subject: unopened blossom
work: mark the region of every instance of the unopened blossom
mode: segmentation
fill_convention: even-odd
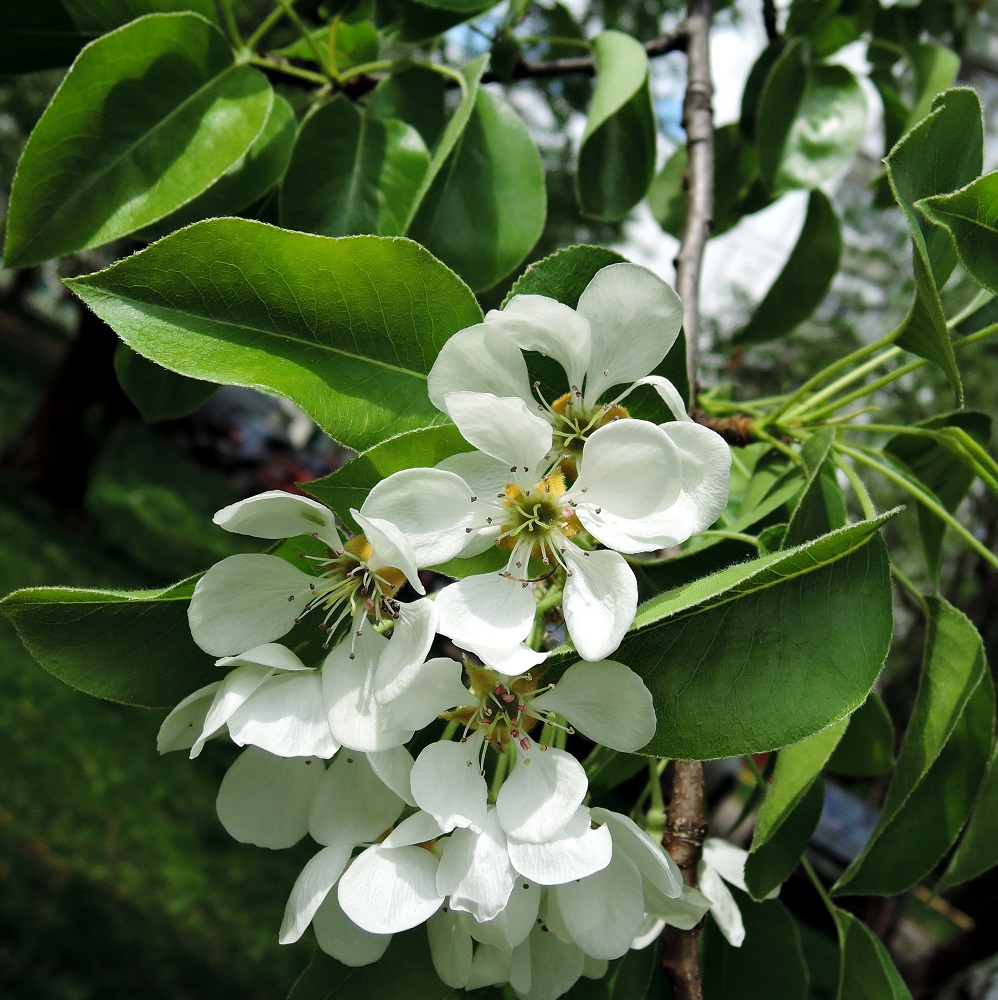
[[[568,483],[552,448],[552,427],[519,399],[476,393],[456,393],[450,396],[451,414],[465,439],[479,451],[453,456],[435,469],[410,469],[392,475],[373,488],[364,508],[401,526],[421,562],[438,563],[454,557],[477,554],[496,543],[509,553],[502,573],[473,575],[446,588],[436,600],[440,630],[461,646],[507,648],[525,639],[534,621],[535,604],[530,585],[562,572],[565,580],[562,604],[569,636],[584,659],[599,660],[613,652],[631,623],[637,606],[637,587],[632,571],[620,553],[638,553],[676,544],[674,508],[684,489],[683,455],[664,429],[643,420],[616,421],[598,429],[584,442],[575,481]],[[709,520],[716,519],[720,506],[711,506]]]
[[[408,603],[397,600],[397,593],[407,581],[420,593],[424,593],[411,545],[396,525],[384,519],[351,511],[363,532],[343,542],[331,511],[310,498],[272,491],[226,507],[215,515],[215,523],[230,531],[262,538],[278,539],[307,535],[326,545],[327,554],[313,557],[301,552],[301,562],[312,570],[307,572],[278,556],[263,554],[233,555],[212,566],[197,584],[188,613],[192,634],[199,646],[214,655],[239,655],[247,649],[279,639],[305,620],[314,621],[325,637],[323,648],[328,648],[339,626],[348,621],[351,634],[345,639],[351,651],[368,627],[392,631],[392,641],[383,652],[379,666],[383,683],[417,669],[428,651],[436,630],[436,614],[432,601],[424,598]]]

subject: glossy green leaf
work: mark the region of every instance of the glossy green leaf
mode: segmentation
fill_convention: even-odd
[[[938,290],[950,275],[956,261],[952,238],[947,229],[933,224],[915,208],[916,203],[923,199],[962,188],[978,177],[982,169],[983,139],[980,100],[972,90],[958,88],[936,96],[931,113],[902,138],[886,158],[887,175],[892,191],[906,218],[912,235],[916,293],[911,310],[899,329],[897,344],[938,365],[946,374],[962,406],[962,386],[939,297]]]
[[[726,941],[713,920],[707,919],[702,938],[703,996],[709,1000],[746,1000],[765,997],[782,1000],[808,1000],[808,973],[795,920],[783,904],[775,900],[757,904],[735,888],[734,893],[745,926],[746,938],[743,947],[735,948]]]
[[[779,751],[772,779],[758,817],[751,850],[756,851],[772,838],[803,799],[809,789],[819,777],[823,768],[841,739],[848,724],[848,719],[844,719],[800,742],[785,747]]]
[[[785,41],[781,38],[771,43],[760,53],[751,69],[743,90],[739,121],[739,127],[743,135],[751,141],[755,136],[758,109],[764,87],[772,68],[782,54],[785,47]]]
[[[606,266],[626,260],[618,252],[603,247],[580,245],[562,249],[530,265],[516,281],[503,301],[504,307],[515,294],[535,294],[544,295],[575,308],[584,289],[599,270]],[[670,379],[683,399],[690,397],[686,366],[685,335],[681,332],[676,342],[654,373]],[[663,422],[673,418],[656,393],[643,393],[640,389],[628,397],[627,405],[630,413],[639,418]],[[545,373],[539,373],[542,384],[559,396],[564,390],[564,374],[556,363],[549,378],[544,378]]]
[[[230,168],[206,191],[160,221],[140,231],[136,236],[151,242],[194,222],[214,217],[238,214],[260,199],[280,182],[289,163],[296,132],[296,120],[290,104],[281,96],[276,95],[263,130],[243,157]]]
[[[872,691],[865,703],[853,713],[849,720],[848,728],[827,762],[828,769],[834,773],[850,777],[872,777],[892,769],[895,763],[894,750],[895,732],[893,722],[880,696]]]
[[[761,94],[756,129],[762,175],[773,195],[798,188],[815,189],[844,168],[853,159],[865,130],[867,113],[866,99],[856,78],[844,67],[809,62],[806,43],[799,39],[788,45],[771,69]]]
[[[947,47],[926,41],[916,41],[906,46],[906,54],[913,68],[914,76],[914,101],[909,121],[912,125],[922,120],[931,110],[933,101],[938,94],[952,86],[958,75],[961,60],[958,54]]]
[[[399,120],[371,118],[344,97],[337,97],[310,114],[301,125],[281,190],[280,209],[282,224],[291,229],[333,237],[363,234],[401,235],[429,166],[429,154],[417,130]]]
[[[835,885],[835,893],[897,895],[927,875],[953,844],[970,811],[991,753],[995,714],[994,695],[980,634],[966,616],[941,598],[930,595],[926,600],[928,616],[922,674],[912,716],[899,754],[894,776],[882,807],[878,823],[866,846]]]
[[[301,484],[307,492],[333,510],[342,518],[347,518],[351,508],[360,509],[372,487],[391,474],[407,468],[432,467],[452,454],[472,450],[454,426],[450,424],[406,433],[380,444],[353,459],[327,476]]]
[[[769,554],[678,587],[639,606],[633,629],[613,656],[639,673],[652,693],[658,717],[658,731],[643,752],[679,759],[704,759],[758,752],[798,742],[842,718],[863,702],[886,657],[892,629],[891,595],[885,547],[874,535],[883,517],[844,528],[793,550]],[[554,662],[569,662],[565,655]]]
[[[146,422],[180,418],[190,414],[208,399],[219,387],[215,384],[188,378],[157,365],[136,353],[124,344],[120,344],[115,352],[114,367],[119,383]]]
[[[336,30],[334,40],[336,68],[339,72],[376,60],[379,46],[377,29],[367,21],[352,23],[341,19],[336,21]],[[314,47],[303,37],[278,51],[285,57],[317,63],[316,51],[322,56],[321,68],[328,71],[331,67],[329,60],[330,29],[327,24],[310,32]]]
[[[933,222],[945,227],[952,234],[961,264],[976,281],[992,291],[998,291],[998,173],[991,173],[950,194],[927,198],[916,203],[916,207]]]
[[[187,621],[187,608],[196,580],[192,578],[160,591],[122,592],[43,587],[16,591],[0,601],[0,610],[13,624],[26,648],[44,669],[72,687],[99,698],[143,707],[171,707],[196,689],[218,678],[212,658],[194,644]]]
[[[5,5],[3,27],[0,33],[0,65],[4,74],[24,73],[68,65],[84,45],[105,33],[148,13],[187,10],[214,19],[215,11],[211,0],[102,0],[98,4],[88,0],[33,0],[33,2],[12,2]]]
[[[986,775],[982,783],[974,809],[962,838],[935,890],[940,892],[976,877],[998,864],[998,838],[994,835],[998,818],[998,752],[993,750]]]
[[[648,60],[642,44],[619,31],[604,31],[594,39],[592,45],[596,68],[596,84],[579,153],[576,184],[578,202],[584,214],[606,220],[621,218],[646,195],[654,175],[656,128],[650,93]]]
[[[455,331],[481,321],[481,312],[471,292],[457,277],[422,248],[408,240],[369,236],[338,239],[289,232],[249,220],[219,219],[197,223],[102,271],[70,282],[69,286],[137,352],[178,373],[208,381],[259,388],[291,398],[338,441],[361,452],[403,432],[445,422],[426,397],[425,377],[441,345]]]
[[[159,220],[200,194],[243,157],[265,125],[274,97],[270,84],[256,69],[236,63],[223,34],[203,17],[187,14],[149,14],[91,43],[80,54],[30,136],[18,166],[11,192],[5,252],[5,265],[20,267],[111,241]]]
[[[924,485],[946,510],[954,513],[970,489],[975,474],[972,468],[943,441],[931,441],[920,435],[899,434],[888,440],[884,450],[904,464],[918,481]],[[990,415],[975,411],[961,411],[954,413],[940,415],[914,426],[919,430],[942,430],[946,428],[957,428],[969,435],[980,445],[986,446],[990,438],[992,423]],[[917,507],[921,540],[932,579],[938,579],[942,541],[946,527],[934,512],[921,503]]]
[[[882,942],[860,921],[844,910],[832,908],[839,936],[840,954],[839,985],[836,1000],[911,1000],[911,994],[901,978]]]
[[[546,194],[543,168],[538,150],[522,120],[509,103],[490,91],[478,90],[473,111],[446,167],[438,174],[410,228],[409,234],[462,276],[476,290],[487,289],[520,265],[539,238],[546,216]]]
[[[765,342],[783,337],[811,315],[825,296],[838,269],[842,250],[842,236],[838,217],[828,198],[819,190],[812,190],[809,196],[807,211],[799,237],[784,267],[746,325],[732,339],[732,344],[741,345]]]
[[[747,888],[754,899],[762,901],[785,882],[797,867],[820,820],[824,803],[824,784],[819,780],[814,780],[805,790],[801,799],[789,813],[771,838],[759,847],[753,849],[746,860],[745,877]]]
[[[829,456],[835,433],[834,428],[826,428],[807,441],[800,452],[809,472],[807,484],[792,512],[786,531],[780,543],[781,549],[798,545],[843,526],[846,522],[846,509],[841,489],[838,484],[834,465]]]
[[[483,55],[465,65],[461,70],[461,76],[464,81],[460,103],[449,119],[436,145],[432,148],[429,168],[418,191],[402,232],[408,231],[431,188],[457,147],[476,108],[481,79],[488,65],[488,55]],[[418,128],[418,123],[409,122]]]
[[[376,0],[377,20],[387,41],[397,41],[405,43],[418,42],[435,38],[459,24],[485,12],[496,5],[499,0],[484,0],[473,10],[450,10],[426,5],[415,0]]]
[[[436,149],[448,123],[445,105],[445,78],[439,73],[420,66],[413,66],[399,72],[391,74],[381,81],[369,97],[366,106],[367,115],[382,119],[397,119],[405,122],[418,131],[428,149]]]

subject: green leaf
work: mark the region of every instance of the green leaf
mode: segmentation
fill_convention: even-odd
[[[910,114],[909,125],[913,125],[923,119],[931,110],[934,99],[941,92],[952,86],[957,77],[961,61],[959,55],[947,47],[926,41],[916,41],[906,46],[905,52],[914,70],[914,103]]]
[[[596,84],[580,149],[576,180],[577,198],[583,213],[598,219],[610,220],[621,218],[646,195],[654,175],[656,127],[650,93],[648,60],[643,46],[633,38],[618,31],[604,31],[594,39],[592,45],[596,68]]]
[[[415,0],[377,0],[376,4],[378,25],[383,26],[383,35],[388,42],[397,41],[405,43],[418,42],[435,38],[457,25],[485,12],[496,5],[497,0],[486,0],[473,10],[447,10],[426,5]]]
[[[986,775],[983,780],[974,809],[962,838],[935,890],[938,893],[976,877],[998,864],[998,840],[995,836],[995,818],[998,814],[998,750],[993,750]]]
[[[502,303],[503,308],[515,294],[543,294],[575,309],[583,291],[598,271],[608,265],[627,260],[617,252],[603,247],[579,245],[562,249],[530,265],[512,286]],[[681,332],[676,342],[654,374],[670,379],[684,400],[690,396],[686,365],[685,335]],[[656,393],[642,394],[640,389],[628,397],[628,409],[635,417],[662,422],[673,418]],[[564,391],[564,376],[558,365],[550,368],[551,374],[541,373],[541,383],[559,395]]]
[[[895,730],[890,716],[880,696],[872,691],[866,702],[851,715],[847,730],[826,764],[828,769],[838,774],[850,777],[872,777],[892,769],[895,763],[894,750]]]
[[[366,107],[368,115],[382,119],[397,119],[407,123],[419,132],[428,149],[436,149],[448,123],[445,107],[445,79],[441,74],[420,66],[412,66],[400,72],[394,73],[382,80],[369,97]]]
[[[744,894],[735,888],[733,892],[745,926],[745,944],[737,949],[726,942],[713,920],[707,920],[702,939],[703,996],[712,1000],[743,1000],[747,998],[766,997],[782,1000],[808,1000],[808,973],[795,920],[785,906],[777,900],[760,903],[753,902]]]
[[[824,804],[824,785],[819,779],[808,785],[802,798],[790,812],[774,835],[756,850],[755,846],[746,860],[745,871],[746,884],[753,898],[760,901],[765,899],[787,879],[798,865],[819,822]]]
[[[263,129],[244,156],[230,168],[206,191],[163,219],[137,233],[138,238],[151,242],[187,225],[206,218],[238,214],[261,198],[281,181],[290,160],[296,129],[296,118],[290,105],[282,96],[276,95],[271,110]]]
[[[597,801],[616,787],[639,773],[646,771],[648,764],[648,758],[635,754],[616,751],[601,745],[596,745],[583,762],[589,784],[589,792],[593,799]]]
[[[738,126],[743,134],[749,141],[754,141],[759,104],[765,84],[773,67],[783,52],[785,45],[784,39],[780,38],[764,48],[755,61],[744,86]]]
[[[422,248],[408,240],[370,236],[335,239],[286,231],[248,220],[222,219],[199,222],[100,272],[66,283],[138,353],[180,374],[213,382],[259,388],[291,398],[336,440],[360,452],[403,432],[445,422],[426,396],[425,378],[438,350],[453,332],[481,321],[481,312],[471,292],[457,277]]]
[[[812,63],[808,59],[806,42],[798,39],[788,45],[770,70],[760,100],[756,128],[762,175],[773,195],[798,188],[815,189],[842,169],[853,159],[865,130],[867,110],[864,92],[853,74],[843,66]]]
[[[30,136],[18,166],[11,192],[5,253],[7,267],[21,267],[108,242],[155,222],[200,194],[243,157],[263,128],[275,96],[268,82],[255,68],[237,64],[221,32],[201,16],[186,14],[149,14],[91,43],[80,54]]]
[[[839,220],[828,198],[819,190],[812,190],[809,196],[807,211],[798,240],[780,274],[756,309],[749,321],[732,339],[732,344],[741,345],[759,343],[783,337],[812,314],[825,296],[838,269],[842,250],[842,238]]]
[[[995,706],[982,640],[975,627],[962,613],[941,598],[932,595],[925,600],[928,615],[923,668],[914,710],[898,758],[897,766],[876,827],[865,848],[833,887],[836,893],[896,895],[926,876],[953,844],[970,811],[992,748]]]
[[[911,1000],[911,995],[893,964],[886,949],[879,939],[861,922],[846,911],[833,907],[832,911],[839,935],[840,955],[839,986],[836,1000]]]
[[[29,3],[12,3],[5,5],[3,30],[0,34],[0,63],[4,74],[19,74],[68,65],[86,43],[144,14],[182,10],[192,11],[212,20],[216,15],[211,0],[101,0],[100,4],[85,0],[34,0]]]
[[[333,510],[342,518],[347,519],[351,508],[359,509],[372,488],[383,479],[394,473],[407,468],[432,467],[444,459],[460,452],[469,451],[470,447],[454,426],[450,424],[406,433],[378,445],[355,458],[327,476],[301,484],[302,488]]]
[[[942,440],[932,441],[919,434],[899,434],[891,438],[883,450],[905,465],[915,478],[929,490],[946,510],[954,513],[969,490],[975,475],[974,470]],[[986,446],[991,436],[992,420],[988,414],[976,411],[961,411],[941,415],[915,425],[917,430],[943,430],[947,428],[958,428],[982,446]],[[934,580],[938,580],[942,542],[946,526],[931,509],[919,503],[917,509],[921,539],[929,570]]]
[[[146,422],[174,419],[190,414],[209,398],[219,387],[215,384],[184,377],[147,360],[123,344],[119,344],[115,354],[114,367],[120,385]]]
[[[805,542],[843,526],[846,522],[846,509],[841,489],[838,485],[834,463],[830,457],[831,447],[835,437],[835,428],[826,428],[807,441],[800,453],[810,473],[807,484],[792,513],[785,533],[779,545],[785,549]]]
[[[400,120],[372,118],[343,97],[337,97],[310,114],[301,124],[281,191],[280,212],[282,224],[291,229],[334,237],[360,234],[401,235],[429,165],[429,155],[418,131]]]
[[[43,587],[16,591],[0,601],[0,611],[12,622],[26,648],[44,669],[77,690],[103,699],[144,707],[171,707],[190,693],[218,678],[212,658],[194,644],[187,621],[187,607],[197,578],[192,578],[162,590],[126,592]]]
[[[977,282],[992,291],[998,291],[998,193],[998,173],[991,173],[950,194],[931,197],[917,202],[916,207],[931,221],[948,229],[954,239],[961,264]]]
[[[798,742],[842,718],[865,700],[886,656],[892,629],[891,593],[884,545],[874,537],[883,517],[844,528],[795,549],[763,556],[671,590],[639,606],[633,628],[613,657],[639,673],[652,693],[658,717],[658,731],[643,752],[678,759],[705,759],[758,752]]]
[[[983,130],[979,98],[972,90],[957,88],[936,96],[931,113],[901,139],[885,160],[891,190],[905,215],[912,236],[916,294],[911,310],[899,329],[898,345],[938,365],[947,375],[959,402],[962,406],[962,386],[938,293],[955,266],[956,256],[949,230],[934,224],[915,208],[917,202],[935,195],[948,193],[967,185],[981,173],[983,158]]]
[[[445,168],[438,174],[410,228],[408,233],[461,275],[476,291],[487,289],[520,265],[539,238],[546,216],[546,194],[543,168],[538,150],[520,116],[501,96],[479,89],[470,117]]]
[[[366,20],[353,23],[343,20],[342,16],[337,22],[334,41],[335,49],[336,67],[339,72],[376,60],[379,46],[377,29]],[[279,50],[279,54],[289,58],[305,60],[317,64],[315,49],[302,37],[291,44]],[[328,59],[330,27],[326,24],[309,33],[322,57],[321,68],[326,71],[330,68]]]

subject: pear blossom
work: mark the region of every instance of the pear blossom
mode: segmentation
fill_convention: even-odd
[[[733,885],[745,892],[749,891],[745,882],[745,863],[748,856],[746,851],[721,838],[711,837],[704,841],[702,855],[698,868],[698,879],[700,890],[710,902],[710,911],[722,933],[732,946],[739,947],[743,943],[745,935],[744,925],[737,904],[726,883]],[[780,892],[778,887],[767,898],[774,898]]]
[[[354,654],[357,638],[365,633],[369,617],[376,630],[392,630],[392,641],[384,650],[378,666],[384,683],[417,669],[432,644],[437,617],[433,602],[425,597],[409,603],[399,601],[396,595],[407,580],[419,594],[425,594],[411,545],[396,525],[379,517],[351,511],[363,532],[343,542],[331,511],[308,497],[271,491],[228,506],[214,515],[215,522],[227,530],[262,538],[276,539],[308,535],[327,546],[327,555],[311,556],[302,551],[301,558],[314,566],[314,572],[306,572],[274,554],[242,554],[229,557],[211,567],[196,585],[188,615],[194,641],[209,653],[228,657],[280,638],[308,617],[317,619],[328,649],[340,623],[350,622],[350,653]]]
[[[633,619],[638,599],[635,577],[621,554],[658,549],[688,537],[691,522],[674,509],[684,489],[684,454],[662,427],[640,420],[619,420],[595,430],[583,444],[575,481],[568,485],[552,446],[552,428],[520,399],[465,392],[448,395],[451,414],[462,434],[479,451],[453,456],[435,469],[404,469],[373,487],[364,508],[401,526],[421,561],[431,564],[479,553],[496,543],[510,552],[502,573],[469,576],[445,589],[437,598],[438,628],[462,647],[476,644],[499,649],[512,647],[526,637],[534,621],[535,603],[530,586],[560,570],[566,576],[562,603],[569,635],[583,659],[601,660],[615,650]],[[713,522],[726,499],[725,495],[703,515]],[[608,547],[596,551],[590,537]],[[704,461],[698,468],[712,470],[712,462]],[[540,574],[532,577],[531,560]]]

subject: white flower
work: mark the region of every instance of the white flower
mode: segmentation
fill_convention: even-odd
[[[328,636],[323,648],[328,648],[337,626],[349,619],[352,631],[351,652],[369,617],[381,628],[392,625],[392,642],[384,648],[379,665],[382,684],[417,670],[432,643],[437,617],[432,601],[424,598],[408,604],[397,601],[396,594],[406,581],[423,594],[412,546],[393,522],[351,511],[364,532],[342,543],[332,513],[312,499],[274,490],[224,508],[213,520],[228,530],[257,537],[277,539],[309,534],[329,547],[327,556],[303,558],[314,562],[317,573],[306,573],[276,555],[246,554],[229,557],[211,567],[196,586],[188,614],[193,638],[203,649],[216,655],[233,655],[282,637],[307,616],[319,617],[319,628]]]
[[[565,574],[563,605],[568,631],[580,655],[589,660],[600,660],[616,648],[632,621],[638,601],[635,577],[619,552],[634,553],[676,544],[702,521],[713,522],[720,508],[698,511],[699,520],[686,517],[689,498],[700,495],[700,473],[713,481],[715,462],[708,454],[686,469],[684,454],[664,428],[639,420],[619,420],[595,430],[583,444],[575,481],[568,485],[552,447],[552,427],[519,399],[475,393],[449,394],[450,411],[463,436],[480,451],[446,459],[437,469],[413,469],[396,473],[373,488],[364,508],[401,526],[421,561],[431,564],[480,552],[494,543],[510,550],[503,574],[467,577],[448,588],[438,597],[439,628],[461,646],[511,647],[526,637],[535,617],[530,560],[537,560],[542,579],[559,570]],[[593,551],[586,532],[609,549]],[[724,442],[724,462],[731,461]]]
[[[575,816],[589,788],[580,762],[566,752],[534,742],[527,730],[538,721],[553,725],[558,715],[589,737],[613,749],[632,751],[643,747],[654,734],[656,723],[652,697],[639,677],[628,668],[612,661],[580,662],[568,669],[558,683],[539,688],[532,674],[512,679],[488,668],[468,667],[470,690],[461,683],[461,666],[453,661],[440,661],[434,671],[419,676],[407,694],[389,704],[389,724],[419,728],[446,710],[466,726],[462,741],[429,744],[420,754],[412,773],[412,793],[419,806],[434,815],[446,831],[462,826],[481,832],[487,816],[488,792],[482,763],[486,742],[500,753],[512,747],[516,761],[495,798],[498,822],[507,836],[519,842],[542,844],[559,834]],[[527,872],[517,869],[537,882],[545,880]]]
[[[744,874],[747,852],[723,839],[711,837],[704,840],[702,856],[698,868],[698,879],[700,891],[710,900],[710,911],[726,939],[733,947],[738,947],[743,943],[745,935],[743,922],[736,902],[725,882],[729,883],[747,892]],[[768,898],[776,897],[778,888]]]

